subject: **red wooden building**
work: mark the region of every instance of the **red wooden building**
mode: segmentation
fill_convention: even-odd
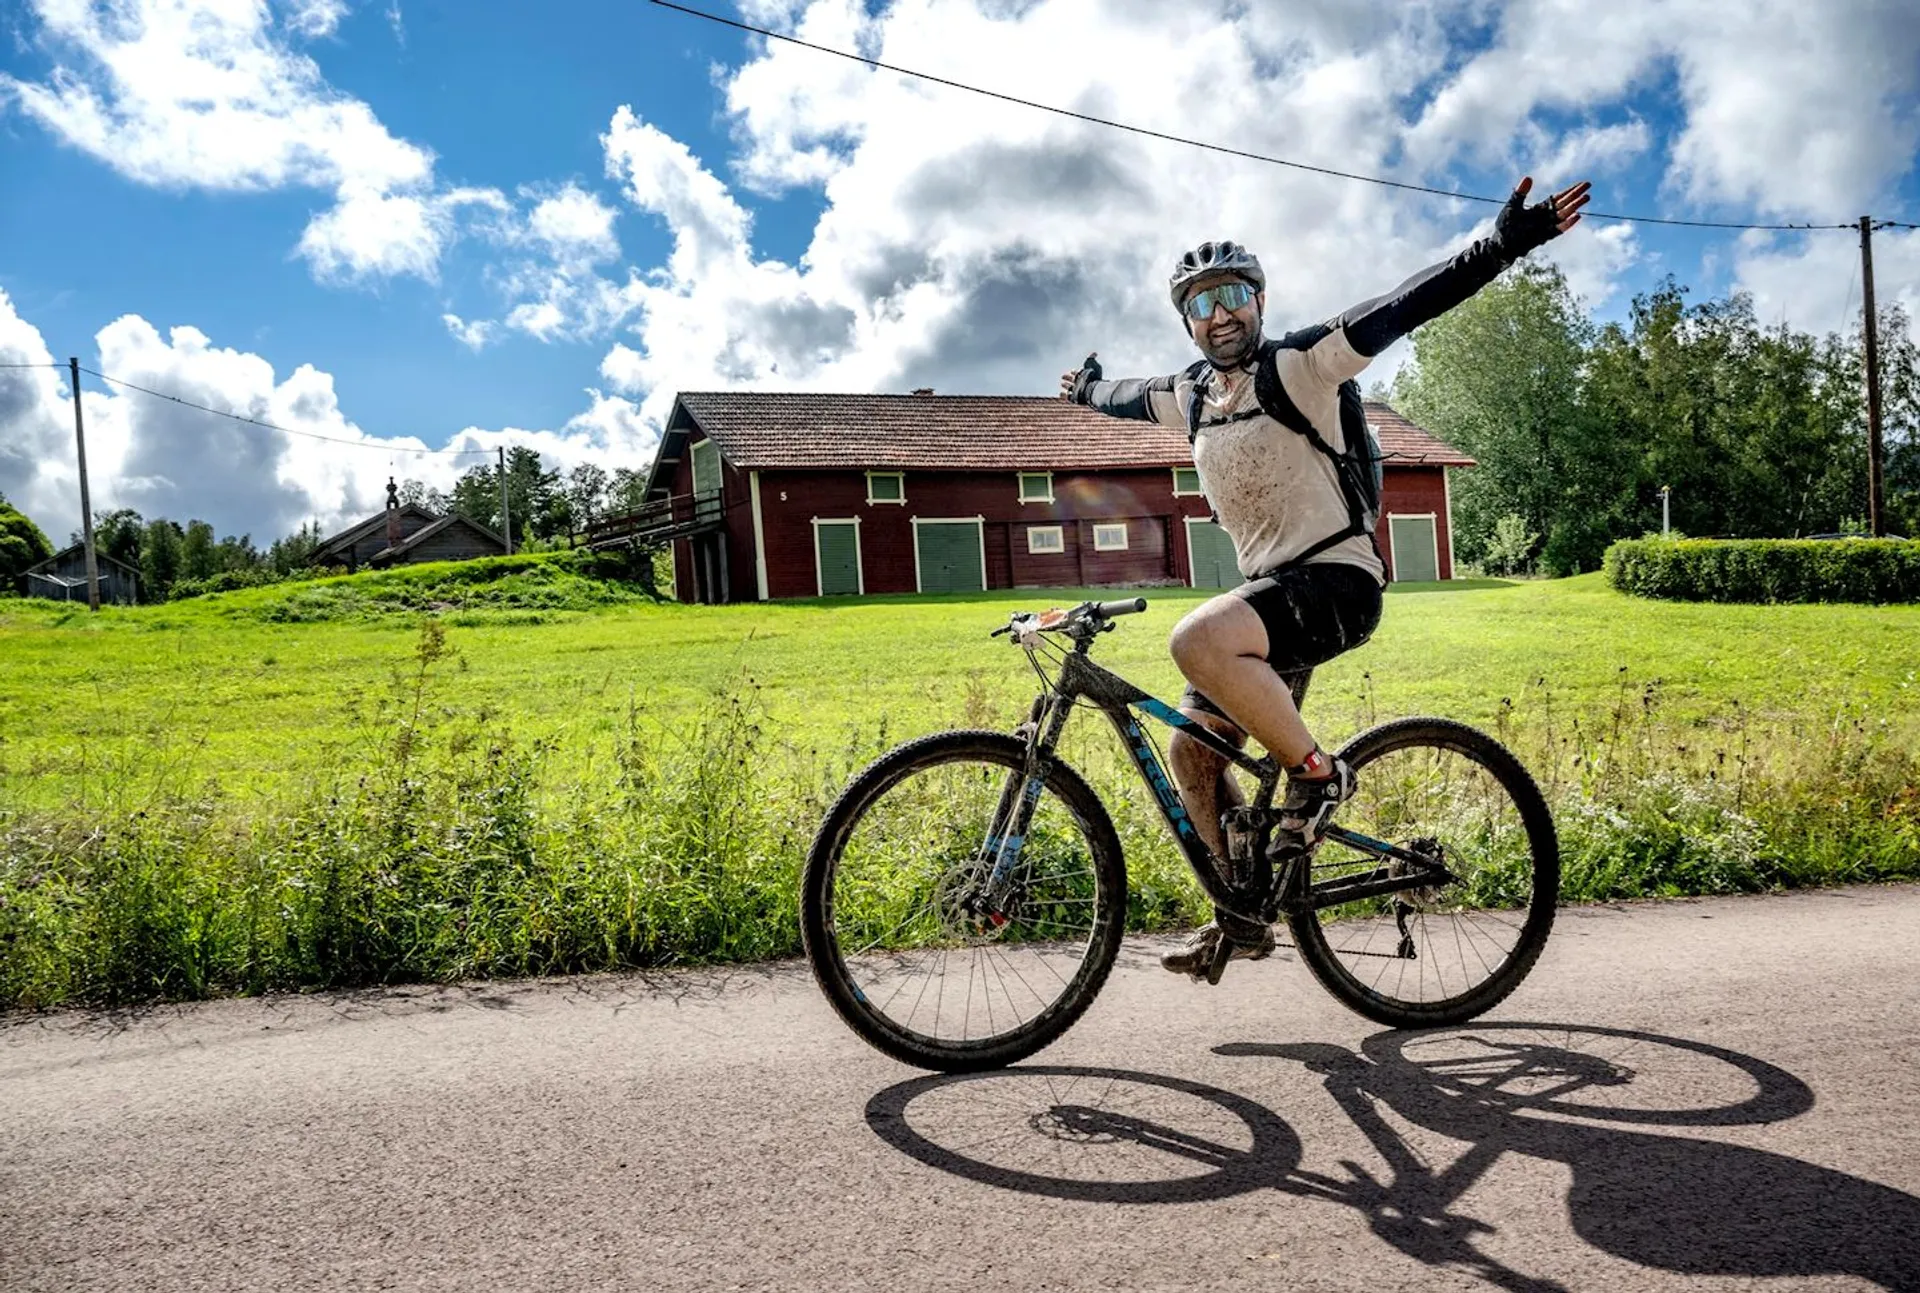
[[[1041,586],[1160,585],[1230,586],[1240,581],[1230,541],[1210,519],[1183,431],[1116,419],[1053,398],[942,396],[924,391],[909,395],[689,392],[678,397],[648,479],[647,508],[603,532],[609,537],[672,538],[676,597],[698,602]],[[1473,462],[1376,401],[1365,406],[1387,456],[1380,546],[1397,578],[1452,578],[1448,469]]]

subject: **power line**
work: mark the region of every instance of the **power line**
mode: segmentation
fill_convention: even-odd
[[[151,396],[239,422],[290,435],[294,435],[339,444],[416,455],[434,455],[467,456],[494,453],[492,449],[413,449],[365,440],[353,440],[283,427],[266,421],[206,406],[82,367],[80,371],[110,383]]]
[[[0,365],[0,369],[43,369],[62,368],[66,365],[50,363],[6,363]]]
[[[1507,199],[1470,194],[1322,167],[1235,148],[1098,117],[870,59],[862,55],[814,43],[757,26],[665,0],[649,0],[655,5],[753,34],[861,63],[876,68],[1080,121],[1236,157],[1328,176],[1465,201],[1503,206]],[[1803,231],[1808,230],[1856,230],[1858,225],[1798,223],[1764,224],[1672,219],[1582,210],[1582,217],[1662,225],[1739,230]]]

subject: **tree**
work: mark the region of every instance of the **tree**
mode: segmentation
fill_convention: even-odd
[[[639,510],[645,502],[647,474],[625,467],[615,469],[608,487],[606,504],[609,515],[622,515]]]
[[[1464,561],[1482,561],[1499,517],[1517,514],[1524,529],[1546,537],[1541,561],[1555,574],[1597,567],[1619,512],[1630,495],[1630,450],[1607,435],[1581,398],[1591,324],[1556,266],[1528,262],[1414,334],[1414,360],[1395,381],[1393,400],[1398,409],[1480,463],[1453,478],[1455,550]]]
[[[545,470],[539,452],[522,445],[508,449],[506,467],[507,493],[516,550],[531,536],[545,539],[566,532],[569,519],[558,471]],[[500,532],[501,527],[499,511],[499,473],[496,466],[477,466],[468,470],[455,484],[449,510]]]
[[[104,513],[96,513],[94,521],[95,543],[96,552],[112,558],[136,569],[140,569],[143,539],[146,522],[136,510],[123,508]],[[74,532],[69,542],[76,544],[83,542],[83,533]]]
[[[304,523],[295,534],[275,541],[270,547],[265,557],[265,563],[282,575],[290,574],[311,566],[313,555],[325,539],[316,522]]]
[[[21,581],[26,570],[50,558],[54,554],[50,541],[34,522],[0,496],[0,592],[13,591]]]
[[[572,527],[583,530],[593,525],[606,514],[610,478],[604,469],[592,463],[583,463],[574,467],[567,477],[566,492]]]
[[[145,527],[138,566],[141,576],[143,601],[156,602],[165,600],[182,573],[183,533],[177,523],[164,518],[156,518]]]
[[[205,580],[217,571],[214,528],[208,523],[200,520],[189,520],[181,543],[180,562],[180,578]]]

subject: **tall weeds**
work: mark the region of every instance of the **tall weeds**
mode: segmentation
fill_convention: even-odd
[[[275,803],[243,802],[192,775],[192,753],[137,734],[88,756],[99,772],[63,811],[0,810],[0,1007],[172,999],[481,976],[542,974],[795,955],[799,875],[815,824],[856,769],[901,738],[880,714],[833,732],[777,730],[768,723],[757,683],[741,674],[690,716],[661,721],[633,703],[602,747],[582,753],[513,731],[488,706],[460,704],[462,657],[430,618],[381,693],[362,703],[352,736],[300,792]],[[1568,713],[1544,678],[1504,704],[1493,727],[1533,771],[1557,814],[1567,901],[1714,893],[1920,876],[1920,764],[1880,717],[1847,710],[1809,729],[1802,719],[1761,718],[1734,707],[1709,721],[1668,720],[1659,683],[1622,673],[1612,705],[1600,712]],[[1204,918],[1199,894],[1103,720],[1077,715],[1062,753],[1101,790],[1127,851],[1132,928],[1156,929]],[[947,722],[1006,730],[1019,720],[977,675],[960,681]],[[1317,728],[1333,734],[1381,717],[1366,686],[1349,712],[1311,712]]]

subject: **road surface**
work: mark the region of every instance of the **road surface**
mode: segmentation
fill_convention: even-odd
[[[1154,942],[1130,940],[1103,996],[1067,1038],[1016,1070],[961,1079],[927,1077],[873,1053],[833,1016],[801,966],[389,990],[161,1008],[130,1014],[58,1013],[0,1020],[0,1287],[6,1290],[839,1289],[1275,1289],[1920,1289],[1919,887],[1563,910],[1544,958],[1516,995],[1482,1022],[1433,1034],[1386,1032],[1337,1006],[1284,951],[1205,989],[1157,970]]]

